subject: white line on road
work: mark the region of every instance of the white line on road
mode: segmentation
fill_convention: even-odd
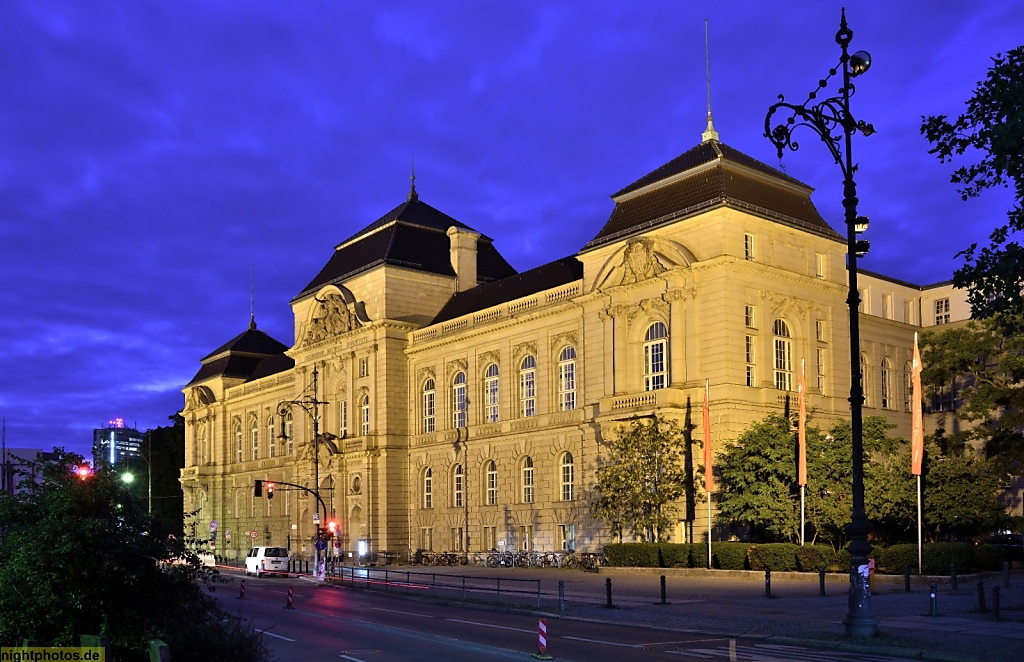
[[[510,627],[495,625],[485,623],[456,619],[446,619],[447,621],[465,624],[475,625],[479,626],[525,633],[533,634],[537,631],[530,629],[512,628]]]
[[[296,640],[276,634],[267,630],[255,629],[256,632],[291,642],[295,642]]]
[[[630,648],[642,648],[647,644],[628,644],[588,638],[569,636],[560,636],[561,639],[571,640],[612,646],[616,646]]]
[[[346,655],[339,655],[340,658],[344,659],[349,660],[352,662],[365,662],[364,660],[350,656]]]
[[[434,618],[434,616],[428,614],[424,614],[394,610],[376,607],[371,607],[372,610],[380,611],[390,613],[406,615],[422,617],[427,618]]]

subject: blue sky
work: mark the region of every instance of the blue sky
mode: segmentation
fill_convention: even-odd
[[[197,370],[200,358],[247,326],[250,309],[250,269],[254,267],[256,323],[282,342],[292,343],[289,301],[327,261],[335,245],[404,200],[413,154],[420,199],[494,238],[497,247],[519,271],[574,253],[598,232],[612,210],[610,194],[698,143],[706,115],[704,19],[709,18],[713,112],[722,141],[775,167],[780,161],[763,134],[764,114],[780,93],[799,103],[838,60],[839,1],[686,3],[681,1],[475,2],[213,1],[4,0],[0,7],[0,400],[9,445],[88,451],[92,429],[118,416],[142,429],[161,425],[184,404],[180,389]],[[918,130],[923,114],[959,114],[996,53],[1024,44],[1024,13],[1018,3],[996,0],[984,3],[864,1],[847,8],[854,48],[871,52],[873,68],[858,81],[853,110],[879,133],[855,140],[861,212],[872,218],[865,268],[922,285],[950,279],[961,249],[986,237],[1012,203],[1004,190],[964,203]],[[827,221],[841,228],[841,174],[816,136],[805,131],[801,150],[783,157],[784,171],[816,188],[813,199]]]

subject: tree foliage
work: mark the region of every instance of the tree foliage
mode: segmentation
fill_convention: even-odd
[[[633,421],[629,428],[606,440],[607,454],[597,472],[597,497],[593,504],[594,515],[617,531],[628,528],[644,541],[659,542],[672,523],[676,510],[676,502],[685,494],[686,484],[684,461],[683,434],[675,421],[658,416],[649,422],[642,420]]]
[[[225,615],[203,586],[213,588],[214,573],[202,567],[197,556],[188,552],[181,537],[170,537],[146,512],[146,502],[133,496],[111,470],[101,470],[82,480],[72,472],[82,461],[82,457],[58,451],[56,460],[36,464],[37,482],[24,481],[24,493],[0,496],[0,620],[0,645],[10,646],[27,637],[43,645],[78,646],[80,634],[100,635],[110,638],[114,660],[145,660],[150,638],[159,638],[168,643],[176,659],[203,660],[263,660],[268,656],[261,637]]]
[[[184,466],[184,420],[178,413],[169,417],[172,424],[168,426],[159,426],[144,433],[138,459],[126,461],[117,467],[119,472],[132,472],[134,479],[127,487],[137,497],[148,504],[152,494],[152,515],[159,525],[178,537],[183,535],[183,516],[184,504],[179,472]]]
[[[951,178],[965,200],[993,187],[1013,187],[1016,204],[1008,213],[1007,222],[991,232],[989,245],[980,249],[976,242],[962,252],[966,263],[954,273],[954,286],[969,290],[969,300],[974,318],[985,318],[1000,313],[1024,311],[1024,249],[1016,238],[1024,229],[1024,82],[1024,45],[993,58],[993,65],[967,102],[967,111],[951,122],[943,115],[922,118],[921,131],[933,146],[930,151],[945,163],[970,151],[981,155],[977,162],[956,168]],[[1016,316],[1003,321],[1021,321]]]
[[[961,432],[954,438],[979,441],[983,445],[986,455],[1001,465],[1004,471],[1020,474],[1024,466],[1024,387],[1024,335],[1005,332],[1006,324],[995,317],[971,322],[962,327],[924,333],[921,338],[923,370],[922,379],[929,390],[952,389],[958,400],[957,416],[960,420],[972,422],[974,426]],[[1019,320],[1010,325],[1020,325],[1024,320],[1024,313]]]

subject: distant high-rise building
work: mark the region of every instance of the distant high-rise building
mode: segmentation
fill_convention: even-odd
[[[93,436],[93,458],[94,466],[115,466],[126,460],[140,457],[140,447],[143,441],[142,435],[136,430],[126,426],[122,418],[117,418],[109,422],[107,427],[94,429]]]

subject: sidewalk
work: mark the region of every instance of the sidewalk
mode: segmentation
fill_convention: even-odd
[[[912,578],[911,593],[904,592],[903,576],[876,576],[871,606],[878,621],[878,636],[869,640],[847,640],[843,623],[848,610],[848,581],[845,575],[826,575],[825,596],[820,595],[819,575],[800,573],[772,573],[771,596],[767,598],[764,573],[692,569],[603,568],[597,573],[545,568],[491,568],[471,566],[431,567],[390,566],[390,571],[428,572],[441,576],[541,580],[542,607],[507,604],[511,607],[527,608],[552,618],[572,618],[598,622],[627,623],[643,626],[737,638],[759,637],[778,642],[816,643],[830,648],[934,660],[1020,660],[1024,649],[1024,574],[1014,572],[1006,588],[1001,573],[961,576],[954,592],[948,577]],[[992,616],[993,587],[999,587],[1000,621]],[[937,616],[930,616],[930,585],[933,581],[937,584],[936,596]],[[987,613],[978,611],[978,582],[983,581]],[[559,581],[564,587],[565,610],[558,610]],[[661,575],[665,576],[666,604],[661,604]],[[611,580],[612,608],[607,608],[607,580]]]

